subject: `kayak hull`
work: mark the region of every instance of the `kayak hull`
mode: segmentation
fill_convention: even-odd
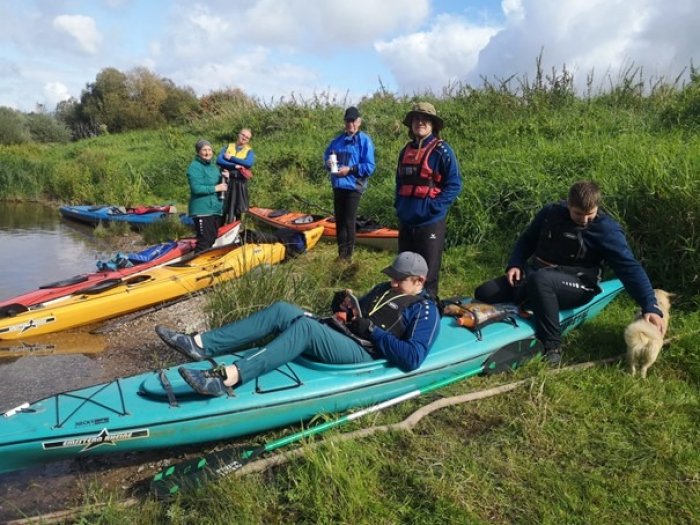
[[[455,318],[445,317],[441,321],[441,332],[424,363],[417,371],[403,372],[383,360],[357,365],[325,365],[302,357],[236,389],[234,395],[213,398],[196,395],[181,379],[175,367],[128,377],[39,400],[0,418],[0,472],[6,472],[68,458],[171,447],[235,438],[305,421],[318,414],[338,412],[383,401],[460,374],[484,371],[489,358],[500,349],[516,347],[525,355],[537,346],[531,320],[518,318],[517,324],[495,323],[482,329],[481,338],[457,324]],[[561,312],[562,329],[567,332],[596,315],[622,290],[621,282],[616,280],[603,283],[603,292],[586,306]],[[215,358],[218,363],[229,364],[247,353],[243,352]],[[186,365],[190,367],[206,368],[212,365],[205,362]]]
[[[166,211],[155,211],[148,213],[131,213],[123,208],[105,205],[101,206],[93,206],[82,205],[78,206],[63,206],[59,208],[59,212],[64,218],[96,226],[101,222],[108,223],[127,223],[131,226],[137,228],[152,224],[173,215],[173,213]],[[180,214],[181,219],[187,215]],[[171,208],[169,207],[157,207],[160,208]]]
[[[276,210],[267,208],[251,207],[247,212],[257,221],[268,226],[278,228],[287,228],[299,231],[304,231],[319,226],[324,227],[323,240],[336,242],[336,226],[334,217],[315,215],[298,212],[291,212],[284,210]],[[398,230],[380,227],[368,229],[357,228],[356,237],[356,243],[382,250],[397,251],[398,247]]]

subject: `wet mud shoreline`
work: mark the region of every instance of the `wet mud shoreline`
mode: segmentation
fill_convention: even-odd
[[[0,523],[13,520],[41,515],[83,505],[85,496],[96,490],[116,491],[124,499],[131,497],[146,497],[147,483],[151,476],[163,467],[197,450],[202,450],[201,446],[188,450],[180,448],[175,451],[167,449],[155,451],[106,455],[59,462],[43,466],[0,475]],[[57,371],[65,376],[68,386],[60,390],[77,388],[184,362],[185,358],[162,343],[153,330],[156,324],[164,324],[188,332],[206,330],[206,319],[202,311],[206,296],[197,296],[140,316],[128,316],[88,328],[104,332],[105,348],[103,352],[88,357],[94,360],[95,375],[85,378],[69,377],[69,370]],[[43,359],[38,355],[29,360]]]

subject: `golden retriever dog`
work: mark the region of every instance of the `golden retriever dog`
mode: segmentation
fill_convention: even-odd
[[[627,361],[629,372],[634,376],[638,367],[641,378],[646,378],[648,369],[656,360],[664,342],[664,337],[657,327],[645,320],[640,313],[633,322],[628,325],[624,332],[624,337],[627,347]],[[658,307],[663,313],[663,320],[667,330],[670,319],[670,304],[674,294],[658,289],[654,289]]]

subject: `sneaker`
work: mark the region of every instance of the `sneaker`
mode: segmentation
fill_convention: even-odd
[[[560,365],[561,361],[561,353],[560,349],[556,348],[557,349],[551,349],[547,350],[543,356],[543,361],[552,367],[556,367]]]
[[[169,346],[191,359],[195,361],[201,361],[207,359],[204,350],[195,343],[194,337],[186,334],[176,332],[162,325],[157,325],[154,330],[160,338]]]
[[[183,367],[179,367],[178,372],[191,388],[201,395],[216,396],[220,396],[226,393],[227,389],[224,384],[225,372],[222,367],[206,370],[188,369]]]

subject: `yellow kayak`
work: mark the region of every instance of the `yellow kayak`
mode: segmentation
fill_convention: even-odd
[[[179,263],[142,272],[111,285],[103,290],[92,290],[90,294],[84,291],[33,306],[27,311],[12,317],[0,319],[0,340],[11,340],[50,333],[101,321],[166,302],[240,276],[258,266],[276,264],[284,260],[287,251],[285,245],[279,242],[265,244],[249,243],[233,247],[225,247],[207,251],[185,263]],[[324,230],[320,227],[303,233],[307,250],[316,245]]]

